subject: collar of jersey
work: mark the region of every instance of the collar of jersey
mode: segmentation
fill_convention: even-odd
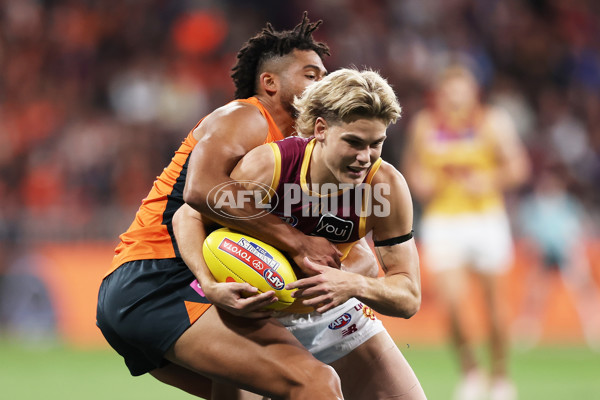
[[[317,140],[313,138],[307,145],[305,149],[304,156],[302,163],[300,174],[300,183],[302,191],[310,196],[315,197],[330,197],[334,195],[339,196],[345,191],[351,188],[340,189],[337,193],[330,193],[326,195],[321,195],[323,194],[313,192],[309,189],[306,178],[308,173],[308,169],[310,162],[313,150]],[[365,179],[363,183],[370,183],[372,177],[379,167],[381,161],[382,161],[380,157],[370,168]]]

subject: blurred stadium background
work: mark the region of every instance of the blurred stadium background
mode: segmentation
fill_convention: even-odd
[[[302,1],[196,0],[1,0],[0,5],[0,338],[0,385],[15,399],[33,399],[43,392],[49,399],[102,398],[188,398],[151,380],[129,378],[120,360],[108,348],[94,324],[96,293],[101,277],[108,267],[118,235],[125,230],[155,177],[160,173],[185,135],[205,113],[233,98],[229,73],[239,46],[269,21],[278,29],[294,27],[306,9],[311,20],[325,20],[315,37],[328,43],[333,53],[325,62],[329,70],[351,65],[379,70],[395,86],[405,117],[390,130],[383,157],[397,166],[404,143],[403,132],[412,115],[427,102],[427,87],[436,68],[450,57],[460,57],[473,65],[484,88],[483,98],[506,109],[513,115],[537,172],[549,160],[560,167],[562,179],[586,210],[587,248],[596,282],[600,281],[600,187],[600,3],[594,0],[370,0],[306,0]],[[574,304],[557,279],[544,314],[541,347],[533,350],[514,349],[513,372],[524,399],[600,398],[600,356],[587,348]],[[458,372],[445,344],[444,316],[429,285],[428,267],[423,264],[423,308],[409,321],[384,320],[413,365],[431,399],[447,399]],[[518,254],[506,283],[506,298],[513,316],[526,289],[522,279],[529,266],[516,229]],[[478,297],[476,291],[466,308],[474,338],[481,337],[484,327],[477,319]],[[532,183],[507,198],[516,227],[518,206],[539,175],[535,174]]]

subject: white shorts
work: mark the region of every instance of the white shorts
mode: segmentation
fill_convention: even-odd
[[[454,268],[467,267],[483,273],[504,273],[510,266],[513,259],[513,244],[509,221],[505,211],[492,211],[490,212],[444,216],[438,215],[424,217],[421,224],[420,237],[424,263],[428,269],[435,272]]]
[[[362,304],[359,300],[352,298],[343,304],[322,314],[315,312],[307,314],[288,314],[280,313],[277,318],[318,360],[328,364],[343,357],[378,333],[386,330],[381,322],[376,318],[372,309]]]

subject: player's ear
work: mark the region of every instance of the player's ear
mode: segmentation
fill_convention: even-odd
[[[324,118],[320,117],[318,117],[315,122],[314,131],[313,133],[317,141],[323,141],[325,138],[325,134],[327,130],[328,126],[327,122]]]
[[[279,82],[276,75],[269,72],[263,72],[259,77],[259,84],[264,90],[267,94],[271,96],[278,92],[279,88]]]

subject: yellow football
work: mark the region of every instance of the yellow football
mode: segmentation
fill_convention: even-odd
[[[289,306],[295,301],[291,295],[293,291],[285,289],[286,284],[294,282],[297,278],[292,266],[287,259],[279,250],[264,242],[248,235],[225,228],[220,228],[209,234],[203,243],[203,254],[205,262],[213,275],[218,282],[245,282],[257,288],[260,293],[274,290],[279,301],[266,308],[280,310]]]

